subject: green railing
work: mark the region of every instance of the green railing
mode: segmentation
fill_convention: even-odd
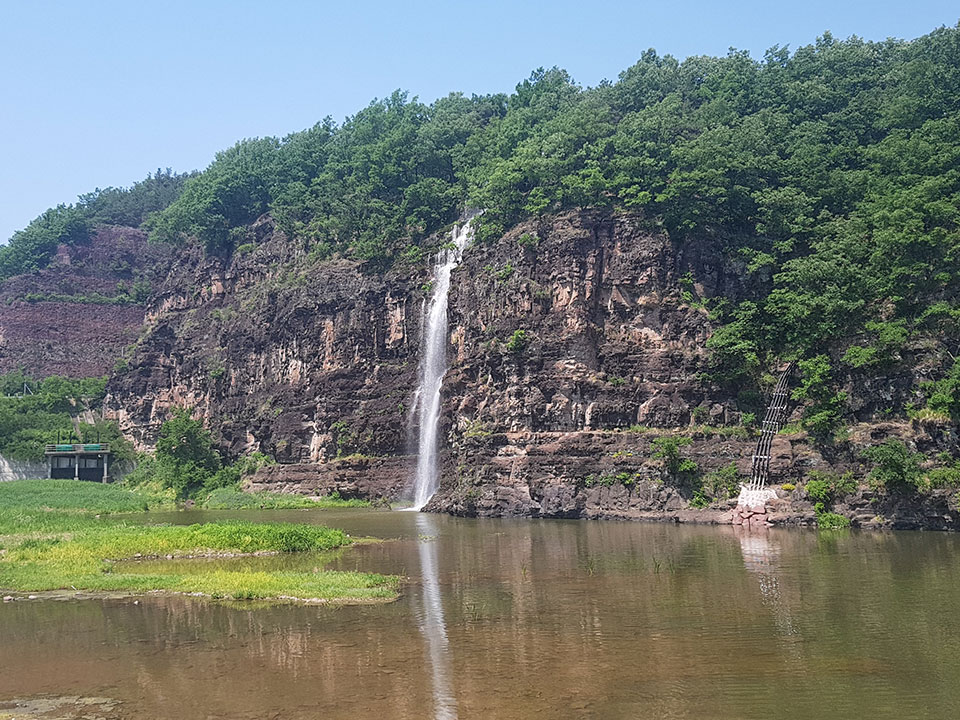
[[[109,443],[78,443],[76,444],[47,444],[45,447],[45,454],[70,453],[110,453]]]

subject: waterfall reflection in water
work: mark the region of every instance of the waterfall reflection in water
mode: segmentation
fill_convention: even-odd
[[[766,529],[738,529],[737,532],[745,567],[750,572],[756,575],[759,583],[762,604],[771,610],[778,634],[782,637],[796,635],[797,631],[795,627],[788,603],[784,601],[778,576],[780,557],[780,545],[772,541]]]
[[[422,583],[422,591],[418,616],[419,628],[426,641],[432,679],[435,712],[434,717],[438,720],[454,720],[457,716],[457,705],[452,686],[450,652],[440,589],[436,543],[438,538],[436,519],[426,514],[419,514],[417,518],[418,546]]]
[[[960,696],[960,535],[941,533],[820,533],[774,529],[746,536],[724,527],[547,520],[467,519],[428,514],[348,509],[326,511],[189,511],[150,517],[153,522],[193,523],[226,518],[320,523],[387,542],[358,543],[323,567],[412,576],[397,602],[349,607],[216,602],[177,596],[51,601],[0,602],[0,716],[15,712],[2,704],[16,698],[110,698],[119,704],[112,712],[83,706],[57,715],[74,720],[93,714],[113,720],[258,720],[272,716],[292,720],[422,720],[426,718],[602,720],[609,718],[812,720],[828,715],[843,718],[955,720]],[[315,557],[294,555],[169,562],[208,562],[225,570],[309,570],[320,565]]]

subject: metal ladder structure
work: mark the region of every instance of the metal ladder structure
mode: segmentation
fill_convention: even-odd
[[[788,387],[790,377],[794,369],[795,363],[791,362],[780,374],[761,426],[761,433],[752,460],[752,475],[748,490],[762,490],[766,483],[769,472],[770,458],[773,439],[779,431],[786,417],[787,403],[789,398]]]

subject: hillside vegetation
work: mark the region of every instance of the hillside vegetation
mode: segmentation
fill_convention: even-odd
[[[328,120],[285,139],[249,139],[220,154],[205,172],[187,181],[178,199],[147,222],[156,238],[177,243],[196,237],[211,252],[228,252],[245,238],[244,227],[268,211],[286,232],[302,240],[317,257],[339,252],[382,268],[399,258],[417,258],[422,241],[469,207],[486,208],[478,229],[481,239],[496,235],[524,218],[583,206],[638,210],[679,243],[690,237],[710,238],[754,277],[755,296],[735,306],[718,297],[705,299],[726,327],[713,338],[716,379],[738,381],[764,367],[770,354],[801,356],[855,334],[863,338],[846,360],[855,367],[887,364],[913,332],[957,335],[958,218],[960,214],[960,28],[942,28],[914,41],[837,40],[828,34],[794,52],[775,46],[760,61],[733,50],[725,57],[692,57],[682,62],[648,51],[615,82],[582,89],[562,69],[537,70],[510,95],[466,96],[454,93],[428,106],[399,92],[364,109],[338,127]],[[953,395],[936,402],[941,410],[955,412]]]
[[[188,174],[175,174],[169,168],[164,171],[159,170],[128,188],[114,188],[98,189],[79,197],[77,203],[50,208],[34,220],[25,228],[15,233],[6,246],[0,247],[0,282],[10,277],[44,268],[49,264],[60,244],[75,245],[87,243],[93,229],[98,225],[140,226],[149,214],[167,207],[179,194]]]
[[[749,276],[749,298],[691,297],[707,307],[720,327],[710,340],[712,359],[707,380],[747,391],[758,386],[775,359],[799,358],[802,383],[794,398],[806,403],[805,428],[825,439],[840,426],[846,396],[837,390],[839,373],[874,374],[904,361],[904,350],[930,339],[939,368],[924,389],[926,401],[902,410],[944,422],[960,418],[959,371],[949,351],[960,335],[958,225],[960,217],[960,25],[908,41],[839,40],[828,34],[795,51],[773,46],[760,60],[734,49],[725,57],[696,56],[682,61],[649,50],[616,80],[585,89],[561,69],[537,70],[511,94],[471,96],[455,93],[427,105],[400,92],[372,103],[339,126],[330,119],[284,138],[247,139],[218,154],[206,171],[191,177],[157,174],[124,194],[99,193],[71,208],[51,210],[13,238],[0,257],[0,276],[41,264],[51,254],[51,241],[79,242],[88,223],[121,219],[98,208],[102,200],[144,196],[122,222],[144,222],[154,240],[179,244],[201,243],[210,255],[227,255],[250,242],[249,225],[266,212],[316,260],[338,255],[362,260],[370,273],[421,258],[435,234],[471,207],[487,210],[477,222],[480,241],[495,237],[524,219],[582,206],[635,212],[679,245],[690,239],[716,243],[728,261]]]
[[[92,418],[94,422],[86,422],[79,419],[80,414],[99,408],[104,395],[106,378],[74,379],[54,376],[38,381],[18,372],[0,375],[0,455],[8,458],[38,462],[44,459],[44,445],[57,442],[98,442],[111,443],[112,463],[126,464],[134,459],[133,449],[120,433],[116,423]]]

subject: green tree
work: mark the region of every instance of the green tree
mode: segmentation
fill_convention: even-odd
[[[916,489],[921,478],[921,466],[925,457],[921,453],[913,452],[900,440],[890,438],[882,444],[867,448],[861,453],[863,458],[875,464],[868,478],[879,486],[891,490],[901,490]]]
[[[653,458],[661,460],[664,473],[670,480],[677,484],[693,482],[699,471],[698,465],[691,459],[682,456],[681,448],[691,444],[691,439],[685,436],[669,435],[655,438],[651,443],[654,449]]]
[[[162,460],[169,460],[176,463],[191,463],[210,472],[214,472],[220,468],[221,464],[219,456],[213,446],[210,432],[204,428],[202,421],[191,417],[189,411],[183,408],[178,408],[173,411],[172,417],[163,423],[157,441],[157,457]]]
[[[173,411],[172,417],[163,423],[157,440],[155,465],[153,471],[163,487],[172,488],[181,500],[195,495],[221,468],[222,464],[219,455],[213,446],[211,435],[204,427],[202,421],[191,418],[190,414],[185,408],[178,408]]]

